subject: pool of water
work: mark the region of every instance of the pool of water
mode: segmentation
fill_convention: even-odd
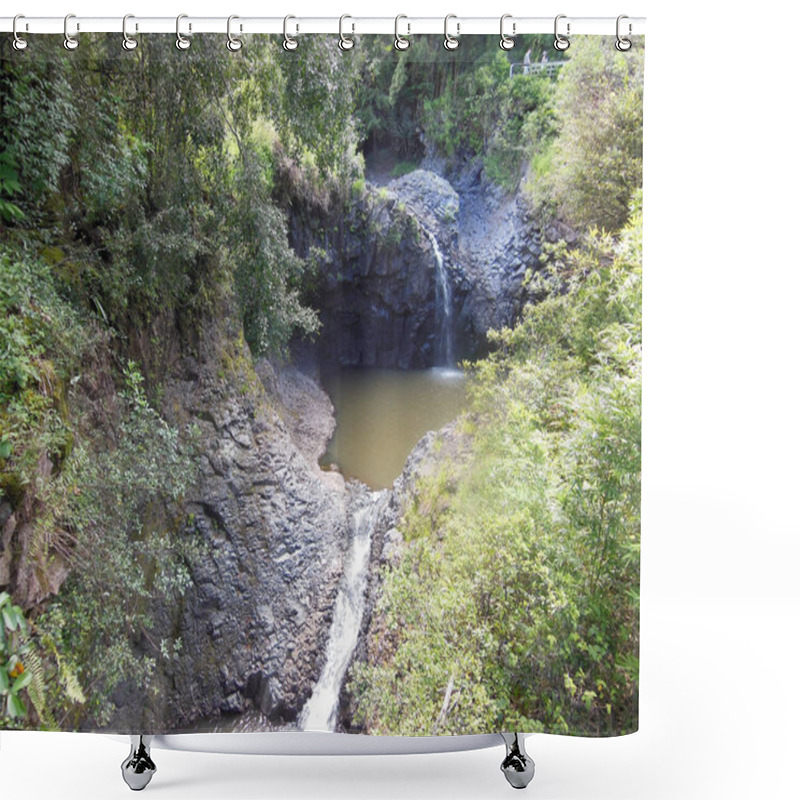
[[[439,428],[456,418],[465,405],[465,381],[462,372],[452,368],[435,368],[423,370],[362,369],[344,369],[323,377],[324,386],[334,404],[337,426],[327,451],[319,463],[324,467],[334,464],[346,478],[357,478],[374,489],[387,488],[401,473],[406,460],[414,446],[425,433]]]

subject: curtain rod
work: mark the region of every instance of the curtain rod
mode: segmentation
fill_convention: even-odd
[[[574,35],[589,34],[615,36],[617,29],[617,17],[570,17],[564,14],[559,21],[559,29],[562,34]],[[94,17],[69,15],[69,33],[74,36],[84,33],[122,33],[122,17]],[[449,20],[448,29],[452,35],[500,34],[500,17],[459,17],[455,15]],[[342,24],[345,34],[395,34],[395,17],[357,17],[347,15]],[[529,34],[553,34],[555,17],[521,17],[505,16],[504,31],[509,36]],[[254,17],[242,16],[235,19],[232,29],[237,35],[251,33],[280,34],[284,32],[285,17]],[[292,35],[317,33],[338,34],[340,30],[340,17],[299,17],[291,17],[290,30]],[[64,34],[65,17],[20,17],[17,21],[17,34]],[[128,34],[147,33],[176,33],[176,17],[142,17],[130,16],[126,27]],[[431,34],[444,34],[446,21],[441,17],[403,16],[400,25],[400,35]],[[228,17],[203,17],[182,15],[180,26],[183,34],[200,33],[226,33],[228,29]],[[645,33],[645,17],[629,17],[624,20],[625,35],[641,35]],[[14,17],[0,17],[0,32],[13,32]]]

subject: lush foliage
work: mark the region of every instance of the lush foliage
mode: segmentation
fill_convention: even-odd
[[[351,687],[361,721],[375,734],[460,733],[477,730],[543,730],[598,735],[634,730],[637,714],[641,299],[641,217],[638,209],[618,241],[594,232],[583,249],[556,254],[535,287],[541,301],[528,307],[519,325],[496,334],[497,351],[489,358],[472,366],[471,392],[474,411],[462,430],[474,436],[474,453],[467,467],[445,461],[437,475],[420,484],[401,527],[408,545],[398,567],[386,570],[380,609],[386,626],[372,646],[373,665],[357,667]]]
[[[48,511],[36,521],[40,532],[67,529],[72,546],[69,557],[73,572],[36,626],[58,652],[68,653],[80,686],[92,688],[86,710],[96,724],[105,724],[111,709],[109,695],[118,683],[126,680],[145,692],[149,688],[157,659],[170,657],[180,649],[180,639],[154,641],[148,632],[153,627],[152,612],[158,601],[175,602],[191,583],[186,561],[198,554],[198,545],[185,527],[180,500],[195,476],[191,451],[179,442],[178,431],[164,422],[149,404],[143,390],[143,379],[132,362],[126,370],[127,387],[121,397],[123,405],[114,444],[98,454],[79,448],[49,489]],[[68,705],[62,711],[72,724],[77,723],[76,709]]]
[[[139,681],[144,688],[152,661],[175,649],[175,642],[147,642],[148,614],[154,600],[174,598],[188,583],[185,561],[195,548],[190,538],[173,536],[181,518],[168,504],[179,499],[194,472],[189,451],[178,442],[178,432],[160,419],[145,397],[141,375],[133,364],[126,369],[126,390],[108,397],[105,412],[115,418],[114,430],[89,429],[70,413],[70,401],[83,380],[94,380],[90,350],[108,347],[100,325],[61,297],[50,264],[4,247],[0,254],[0,497],[28,519],[25,539],[17,545],[46,595],[52,577],[70,569],[70,578],[45,616],[27,623],[12,606],[5,604],[2,664],[8,666],[6,679],[0,676],[7,718],[47,728],[61,727],[68,718],[73,725],[87,712],[97,723],[108,713],[108,693],[120,679]],[[87,705],[82,686],[94,689]],[[107,603],[108,596],[120,597],[121,602]],[[26,704],[21,693],[26,687],[30,702]]]
[[[482,166],[484,178],[513,191],[524,174],[529,196],[545,216],[556,216],[591,234],[571,253],[553,247],[547,268],[528,282],[531,303],[515,327],[494,334],[494,355],[470,366],[472,408],[460,431],[472,446],[467,462],[442,462],[437,473],[421,481],[402,523],[406,546],[397,567],[386,569],[378,613],[383,628],[351,682],[361,721],[373,732],[400,733],[543,729],[592,734],[632,730],[636,716],[641,297],[640,207],[627,204],[641,181],[642,52],[617,54],[608,40],[575,41],[559,79],[509,74],[509,62],[523,55],[498,53],[496,37],[470,38],[456,54],[442,49],[440,37],[421,37],[409,52],[395,53],[389,39],[366,38],[352,54],[338,51],[335,36],[304,39],[302,59],[283,53],[273,38],[253,37],[242,54],[227,53],[216,38],[195,37],[191,50],[177,55],[172,37],[146,36],[134,52],[120,54],[118,37],[84,37],[81,49],[66,55],[58,42],[43,40],[26,57],[0,59],[0,514],[17,519],[13,542],[0,551],[0,596],[0,723],[51,728],[107,724],[114,711],[109,697],[130,687],[153,697],[160,665],[181,653],[180,637],[153,633],[191,584],[189,564],[201,558],[183,497],[195,480],[191,432],[167,424],[159,410],[160,382],[169,378],[177,356],[197,355],[201,336],[220,334],[242,359],[254,354],[286,355],[291,337],[317,331],[316,314],[307,304],[326,254],[313,243],[304,259],[290,246],[288,214],[318,209],[364,196],[363,152],[389,151],[391,175],[404,174],[428,154],[455,170]],[[550,47],[550,37],[533,38],[535,52]]]
[[[362,84],[357,95],[357,111],[367,150],[389,148],[402,159],[418,160],[426,153],[444,157],[454,164],[460,159],[483,158],[490,179],[511,190],[517,185],[529,141],[548,135],[550,124],[549,98],[553,83],[549,78],[519,73],[510,77],[510,62],[522,59],[521,47],[514,53],[499,52],[496,37],[472,37],[456,52],[446,51],[437,37],[422,37],[407,51],[391,56],[391,45],[378,39],[366,42],[361,53]],[[537,53],[550,46],[545,37],[531,37],[531,42]]]
[[[24,662],[28,648],[27,641],[28,628],[21,609],[13,604],[7,592],[0,592],[0,724],[8,728],[17,720],[24,717],[26,712],[22,698],[23,692],[31,683],[32,674]]]
[[[71,447],[72,435],[64,417],[69,382],[82,355],[97,339],[91,328],[81,324],[74,310],[58,296],[47,265],[43,260],[14,255],[4,246],[0,251],[0,500],[5,495],[17,502],[28,487],[35,481],[43,458],[58,463]]]
[[[15,120],[0,133],[2,217],[9,220],[27,214],[39,234],[47,230],[60,247],[65,247],[64,229],[71,230],[70,254],[79,254],[70,276],[73,295],[87,300],[120,331],[153,330],[159,321],[179,313],[186,329],[231,296],[238,298],[249,344],[256,351],[281,351],[294,330],[315,331],[316,319],[297,299],[304,266],[288,245],[285,222],[270,194],[275,159],[288,156],[306,164],[319,181],[358,169],[350,114],[351,68],[327,40],[312,46],[320,50],[313,59],[275,59],[273,43],[258,39],[248,44],[248,59],[210,52],[214,44],[196,43],[180,60],[168,37],[149,37],[127,58],[119,58],[110,37],[99,37],[67,58],[47,42],[33,58],[5,60],[0,75],[0,94],[3,120]]]
[[[580,37],[570,50],[572,57],[561,71],[554,100],[557,136],[536,138],[531,141],[530,165],[526,185],[535,203],[544,206],[546,213],[557,216],[580,228],[595,226],[610,231],[617,231],[627,220],[630,194],[642,184],[642,113],[644,49],[639,43],[628,52],[620,53],[614,47],[611,40],[599,37]]]

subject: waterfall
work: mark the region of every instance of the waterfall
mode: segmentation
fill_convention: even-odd
[[[438,335],[436,359],[445,366],[450,366],[454,364],[453,344],[452,295],[449,279],[444,263],[444,259],[436,238],[432,232],[423,227],[423,230],[429,238],[434,252],[436,263],[436,306]]]
[[[365,595],[375,511],[374,497],[370,496],[369,502],[354,512],[352,520],[353,540],[335,603],[333,618],[326,653],[326,660],[320,677],[299,718],[299,726],[302,730],[333,731],[335,727],[339,703],[339,696],[346,672],[356,646],[365,606]]]

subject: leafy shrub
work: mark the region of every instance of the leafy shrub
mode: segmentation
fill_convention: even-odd
[[[598,227],[610,231],[618,231],[628,218],[628,205],[632,192],[642,184],[642,145],[644,48],[640,45],[622,54],[614,48],[613,39],[604,37],[580,37],[571,49],[572,56],[568,64],[561,68],[554,104],[558,133],[555,138],[539,137],[532,142],[531,159],[535,164],[526,181],[527,189],[535,204],[578,227]]]
[[[400,161],[393,166],[390,174],[392,178],[401,177],[412,172],[418,168],[418,166],[415,162],[407,161]]]
[[[3,727],[16,727],[26,714],[23,691],[30,685],[33,675],[25,664],[28,647],[28,628],[21,609],[13,604],[7,592],[0,592],[0,722]]]
[[[158,603],[175,602],[191,584],[187,561],[198,556],[197,542],[183,528],[182,497],[196,475],[191,451],[179,442],[178,431],[163,421],[147,401],[139,369],[132,363],[126,368],[126,388],[122,398],[124,407],[115,442],[105,450],[91,452],[80,444],[50,491],[50,516],[38,519],[40,527],[55,524],[70,531],[74,544],[70,558],[71,574],[36,626],[58,652],[68,653],[80,686],[89,687],[85,707],[70,706],[58,710],[72,725],[91,724],[106,725],[113,708],[108,697],[121,681],[128,681],[145,693],[151,689],[154,669],[165,653],[180,647],[180,641],[156,642],[149,632],[153,625],[152,614]]]
[[[9,221],[22,218],[24,214],[18,206],[11,201],[11,197],[22,190],[16,168],[16,164],[12,154],[7,149],[0,153],[0,220]]]
[[[74,369],[82,355],[95,339],[90,328],[82,325],[75,311],[58,296],[48,266],[41,260],[18,255],[3,247],[0,251],[0,498],[4,493],[16,500],[34,478],[39,461],[43,455],[56,463],[64,453],[72,439],[66,415],[66,391]]]

